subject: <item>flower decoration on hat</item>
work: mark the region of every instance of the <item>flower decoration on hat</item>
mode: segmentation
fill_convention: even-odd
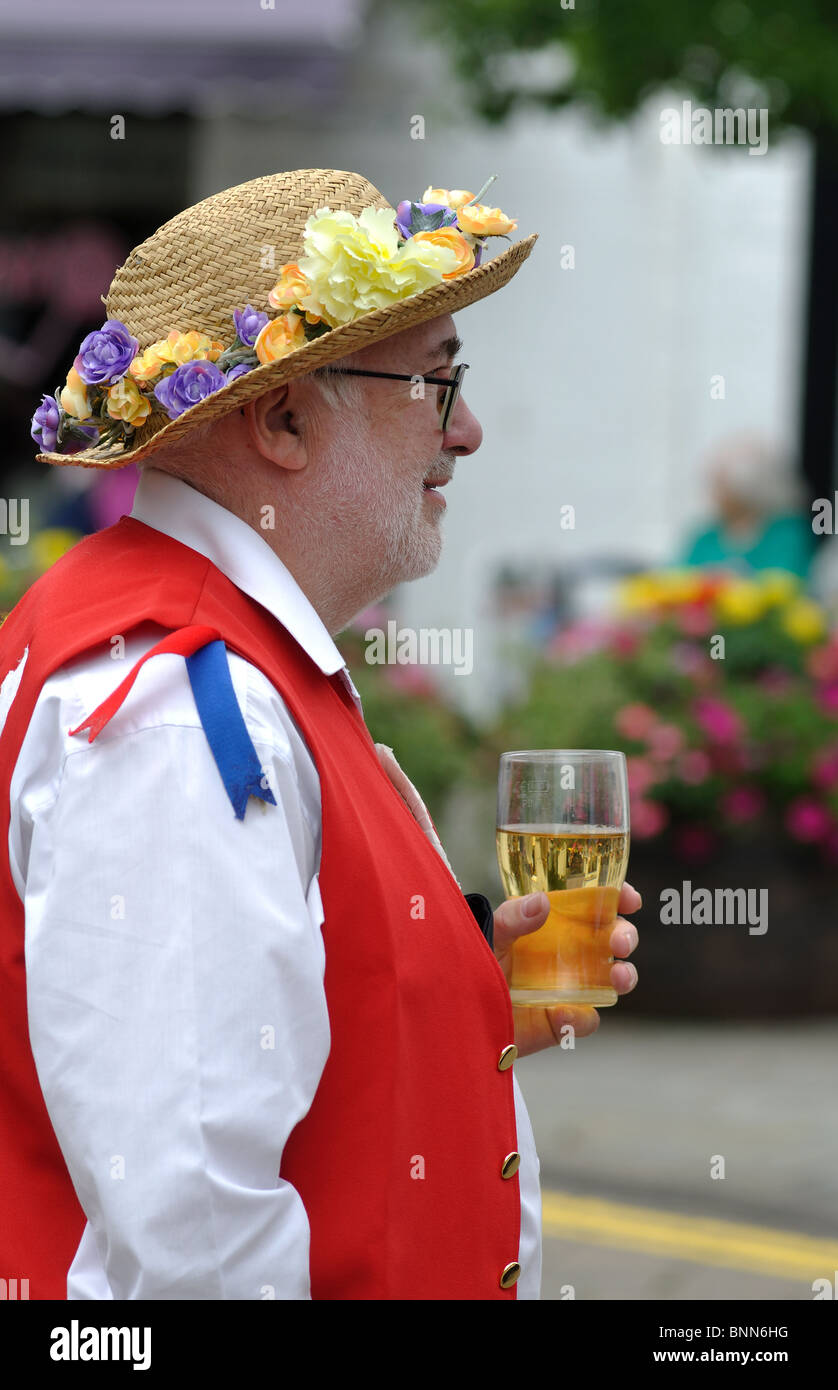
[[[84,449],[126,447],[136,431],[156,409],[174,419],[254,368],[278,362],[324,334],[479,267],[486,238],[509,235],[518,225],[500,210],[479,202],[496,176],[492,175],[476,196],[467,191],[428,187],[419,201],[401,201],[396,209],[367,207],[359,215],[323,206],[307,219],[303,233],[304,255],[280,267],[279,277],[267,297],[267,312],[248,304],[233,311],[229,346],[198,331],[175,331],[143,348],[122,322],[112,318],[84,338],[63,387],[43,398],[32,419],[31,436],[45,452],[76,453]]]

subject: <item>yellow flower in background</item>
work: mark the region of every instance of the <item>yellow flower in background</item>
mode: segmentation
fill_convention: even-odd
[[[654,606],[658,601],[659,587],[654,577],[650,574],[640,574],[626,579],[619,587],[617,591],[618,606],[625,612],[642,612]]]
[[[444,247],[452,247],[458,259],[455,269],[443,274],[443,279],[447,280],[459,275],[473,268],[475,258],[473,249],[458,230],[453,227],[448,226],[433,230],[426,230],[415,233],[411,239],[415,243],[425,241]]]
[[[788,571],[780,569],[762,571],[758,576],[758,580],[766,605],[771,606],[787,603],[801,591],[801,581],[798,576]]]
[[[65,387],[59,393],[59,403],[66,413],[79,420],[86,420],[90,415],[90,404],[88,399],[85,385],[75,368],[71,368],[68,373]]]
[[[802,644],[814,642],[820,639],[826,631],[826,623],[824,614],[819,605],[809,598],[802,597],[787,606],[781,616],[781,626],[793,639]]]
[[[298,301],[300,308],[320,314],[331,329],[349,323],[369,311],[387,307],[405,298],[442,282],[443,276],[456,271],[458,258],[453,248],[412,237],[400,248],[395,209],[389,208],[365,208],[357,218],[345,211],[333,212],[326,206],[308,218],[304,231],[306,253],[297,264],[312,288],[312,294]]]
[[[509,218],[498,208],[493,208],[480,204],[469,204],[458,209],[457,220],[459,228],[467,234],[482,237],[493,235],[505,235],[517,228],[517,221]]]
[[[455,210],[471,200],[474,196],[471,192],[464,190],[450,190],[428,187],[420,199],[424,203],[437,203]]]
[[[715,607],[719,616],[735,624],[746,624],[754,622],[761,617],[767,606],[765,596],[761,586],[756,582],[748,579],[732,580],[729,585],[718,592],[715,599]]]
[[[302,317],[296,313],[290,312],[265,323],[255,340],[254,349],[260,363],[264,365],[279,360],[295,350],[305,346],[307,341],[304,333]]]
[[[66,528],[45,528],[33,534],[29,549],[32,563],[39,573],[45,572],[63,555],[83,538],[82,533]]]
[[[697,601],[703,592],[703,583],[700,573],[694,570],[666,570],[655,572],[647,572],[632,576],[624,581],[618,590],[618,603],[624,612],[643,611],[655,608],[685,604]]]
[[[151,403],[147,397],[143,396],[135,382],[125,376],[108,389],[106,407],[108,415],[114,419],[121,420],[135,427],[139,426],[151,412]]]

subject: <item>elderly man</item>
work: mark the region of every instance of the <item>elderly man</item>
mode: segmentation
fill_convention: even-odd
[[[334,636],[365,606],[438,563],[444,498],[457,458],[479,448],[482,430],[460,395],[452,310],[500,287],[523,259],[516,247],[478,266],[489,220],[470,221],[473,196],[439,190],[394,212],[367,181],[340,171],[294,171],[225,191],[175,218],[133,253],[112,284],[104,330],[85,339],[60,397],[46,399],[32,427],[50,462],[113,466],[135,457],[144,467],[131,516],[78,544],[24,596],[0,632],[0,772],[11,811],[2,892],[4,981],[3,1277],[28,1277],[31,1296],[79,1299],[537,1299],[541,1262],[538,1163],[528,1117],[511,1065],[516,1056],[555,1044],[567,1020],[584,1036],[598,1025],[595,1010],[528,1010],[526,1031],[513,1018],[503,965],[512,940],[545,922],[546,895],[504,902],[487,922],[458,886],[426,809],[389,749],[374,744]],[[265,274],[254,257],[274,230],[292,261]],[[633,925],[616,920],[613,955],[628,956],[638,939]],[[620,994],[635,986],[634,966],[617,961],[611,979]],[[233,345],[217,336],[236,301]],[[626,887],[620,909],[632,912],[640,899]],[[210,244],[222,269],[205,271]]]

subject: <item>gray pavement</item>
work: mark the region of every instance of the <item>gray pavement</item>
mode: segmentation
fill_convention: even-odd
[[[577,1299],[812,1299],[811,1279],[783,1257],[783,1232],[838,1243],[838,1020],[775,1024],[672,1024],[620,1018],[618,1006],[601,1012],[600,1030],[568,1052],[558,1048],[517,1061],[516,1071],[528,1105],[540,1158],[542,1192],[592,1197],[633,1210],[653,1208],[678,1218],[731,1222],[731,1267],[725,1268],[725,1228],[710,1257],[649,1253],[642,1235],[635,1248],[624,1238],[610,1248],[608,1218],[591,1239],[568,1237],[545,1220],[543,1299],[561,1299],[563,1285],[573,1285]],[[778,1257],[770,1274],[751,1269],[741,1223],[760,1228]],[[724,1178],[710,1176],[715,1155],[724,1159]]]

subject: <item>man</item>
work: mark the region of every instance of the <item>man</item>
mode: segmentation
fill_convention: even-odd
[[[547,899],[508,901],[478,930],[479,904],[464,899],[420,798],[388,750],[373,743],[334,637],[367,604],[435,567],[441,548],[442,487],[481,440],[480,424],[447,385],[459,346],[449,312],[506,282],[517,247],[478,269],[446,204],[420,203],[411,235],[369,251],[359,209],[388,205],[367,181],[338,171],[294,171],[228,190],[175,218],[133,253],[112,284],[104,335],[85,340],[63,393],[56,434],[90,446],[69,457],[97,465],[113,454],[117,412],[131,408],[118,460],[144,462],[132,515],[74,547],[21,601],[0,632],[0,767],[12,809],[3,877],[4,1055],[12,1060],[5,1090],[4,1214],[6,1277],[30,1277],[32,1296],[78,1299],[538,1298],[540,1274],[538,1165],[528,1118],[511,1066],[517,1054],[555,1044],[570,1016],[581,1036],[598,1026],[594,1010],[543,1012],[516,1032],[502,965],[512,939],[544,923]],[[341,320],[345,240],[318,270],[310,219],[338,203],[351,215],[339,232],[370,255],[375,292],[408,247],[436,283],[370,310],[364,280],[353,287],[363,311]],[[254,253],[281,223],[286,255],[311,254],[260,277]],[[144,414],[128,374],[156,381],[172,424]],[[204,302],[197,291],[205,259],[186,254],[201,238],[225,249]],[[232,348],[215,339],[231,300],[246,297]],[[259,303],[279,307],[291,281],[300,318],[270,319]],[[630,954],[637,931],[618,918],[613,954]],[[635,986],[634,966],[615,963],[611,977],[620,993]],[[441,206],[443,236],[411,243]],[[51,463],[69,460],[48,447],[46,406],[38,434]],[[190,301],[195,311],[164,338],[160,333]],[[289,333],[292,349],[273,357],[277,334]],[[196,390],[196,405],[179,408],[176,393]],[[299,337],[302,312],[315,332],[304,345]],[[640,899],[627,888],[620,908],[633,911]]]

